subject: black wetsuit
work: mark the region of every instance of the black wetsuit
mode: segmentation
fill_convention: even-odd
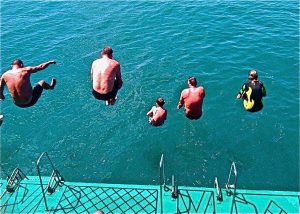
[[[249,99],[254,101],[254,104],[252,108],[247,110],[247,111],[251,112],[255,112],[260,111],[263,107],[262,99],[265,95],[266,97],[266,90],[262,82],[258,81],[254,83],[251,82],[253,81],[249,81],[245,83],[244,84],[239,92],[242,96],[243,94],[243,99],[248,99],[246,93],[249,89],[250,87],[252,90],[252,92]]]

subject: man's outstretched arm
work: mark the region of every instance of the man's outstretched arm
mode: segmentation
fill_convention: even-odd
[[[49,61],[48,61],[41,64],[37,66],[29,66],[24,68],[25,70],[31,73],[36,73],[38,71],[46,69],[50,64],[55,64],[57,63],[53,60]]]

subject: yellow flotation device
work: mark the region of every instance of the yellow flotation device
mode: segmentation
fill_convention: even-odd
[[[249,87],[247,92],[245,92],[245,93],[247,97],[248,98],[244,99],[243,104],[245,109],[248,110],[252,109],[252,108],[254,105],[254,101],[255,100],[251,99],[250,98],[252,91],[251,87]]]

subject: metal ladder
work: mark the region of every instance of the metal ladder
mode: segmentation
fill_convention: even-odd
[[[236,187],[237,181],[237,172],[235,162],[232,162],[230,169],[230,170],[227,182],[225,185],[226,191],[227,196],[233,196],[232,204],[230,213],[232,213],[235,202],[236,191],[237,185]]]
[[[43,152],[38,159],[36,164],[41,187],[42,192],[45,204],[46,210],[49,211],[49,210],[46,198],[45,191],[43,187],[43,183],[41,173],[41,168],[40,163],[43,157],[47,158],[48,162],[49,162],[52,169],[52,172],[46,188],[47,194],[50,195],[54,193],[57,187],[62,186],[63,186],[64,182],[64,180],[60,173],[59,172],[54,166],[52,162],[47,153],[48,152]]]
[[[2,199],[6,192],[11,193],[13,193],[19,186],[22,180],[26,179],[29,180],[25,174],[23,173],[21,169],[17,168],[15,168],[10,176],[8,176],[8,180],[7,184],[3,193],[1,194],[0,199]]]

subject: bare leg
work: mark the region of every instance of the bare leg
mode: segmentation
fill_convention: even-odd
[[[57,82],[55,78],[52,78],[50,86],[50,90],[51,88],[53,90],[56,85]]]
[[[52,77],[51,84],[49,84],[43,80],[39,81],[39,85],[43,87],[43,89],[47,90],[51,89],[50,90],[54,89],[54,88],[56,84],[56,80],[57,79],[53,78]]]

